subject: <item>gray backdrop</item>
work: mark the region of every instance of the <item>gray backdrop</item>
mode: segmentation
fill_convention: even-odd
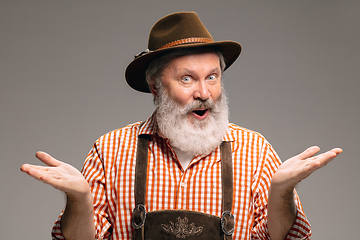
[[[234,40],[242,43],[243,51],[239,59],[225,74],[225,84],[230,100],[231,122],[261,132],[274,146],[281,158],[285,160],[312,145],[318,145],[324,150],[338,146],[344,148],[344,153],[333,162],[305,180],[297,187],[306,213],[313,227],[313,239],[358,239],[360,232],[358,217],[360,197],[358,189],[359,181],[359,105],[360,6],[359,1],[344,0],[340,1],[200,1],[192,0],[172,1],[158,0],[154,1],[86,0],[0,0],[0,103],[1,117],[0,132],[1,172],[0,176],[1,196],[0,239],[50,239],[51,226],[64,206],[64,197],[62,193],[21,173],[18,168],[24,163],[40,163],[34,156],[36,150],[44,150],[80,169],[90,147],[100,135],[133,122],[147,119],[154,109],[151,95],[133,91],[124,81],[124,70],[135,54],[145,49],[150,28],[159,18],[176,11],[196,11],[216,40]]]

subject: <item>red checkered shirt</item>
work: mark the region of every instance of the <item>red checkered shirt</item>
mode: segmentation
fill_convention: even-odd
[[[140,128],[140,122],[109,132],[98,139],[89,153],[84,164],[82,172],[90,185],[94,200],[94,219],[96,231],[95,239],[132,239],[131,215],[135,206],[134,195],[135,166],[136,160],[137,138],[139,134],[148,134],[152,135],[149,146],[146,202],[145,206],[147,211],[170,209],[183,209],[203,212],[221,217],[222,212],[221,205],[222,193],[221,188],[221,169],[220,148],[218,147],[210,154],[206,156],[198,156],[193,159],[187,168],[183,169],[167,139],[161,138],[157,133],[156,123],[153,114]],[[231,142],[233,163],[233,207],[232,212],[235,218],[235,229],[233,239],[269,239],[267,224],[267,197],[272,175],[281,163],[278,156],[272,147],[261,134],[240,127],[229,123],[229,130],[222,140]],[[287,239],[308,239],[311,235],[310,225],[304,213],[299,199],[295,191],[295,201],[297,208],[297,217]],[[52,230],[53,239],[64,239],[61,232],[61,214]]]

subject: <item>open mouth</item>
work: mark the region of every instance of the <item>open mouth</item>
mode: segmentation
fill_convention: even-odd
[[[195,110],[193,111],[196,115],[201,116],[205,115],[208,110],[209,109],[206,109],[202,110]]]

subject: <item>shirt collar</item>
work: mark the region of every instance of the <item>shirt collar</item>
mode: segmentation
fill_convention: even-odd
[[[149,135],[153,135],[154,134],[157,132],[157,126],[156,121],[155,112],[154,112],[151,117],[148,118],[141,126],[139,131],[139,135],[145,134]]]
[[[235,138],[233,134],[232,135],[232,130],[231,125],[230,123],[227,131],[223,138],[223,141],[227,142],[231,142],[235,141]]]

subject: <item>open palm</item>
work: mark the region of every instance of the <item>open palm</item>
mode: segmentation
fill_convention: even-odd
[[[32,177],[66,193],[69,196],[77,197],[89,192],[90,191],[89,186],[87,182],[84,178],[82,174],[74,167],[68,164],[55,159],[48,154],[44,152],[37,152],[35,156],[48,166],[42,166],[25,164],[21,166],[21,171],[25,172]]]
[[[276,184],[283,189],[292,189],[301,181],[306,178],[318,169],[326,165],[342,152],[342,149],[336,148],[321,154],[314,156],[320,151],[320,147],[314,146],[307,149],[303,152],[298,155],[291,158],[282,163],[274,175],[272,179],[272,184]]]

